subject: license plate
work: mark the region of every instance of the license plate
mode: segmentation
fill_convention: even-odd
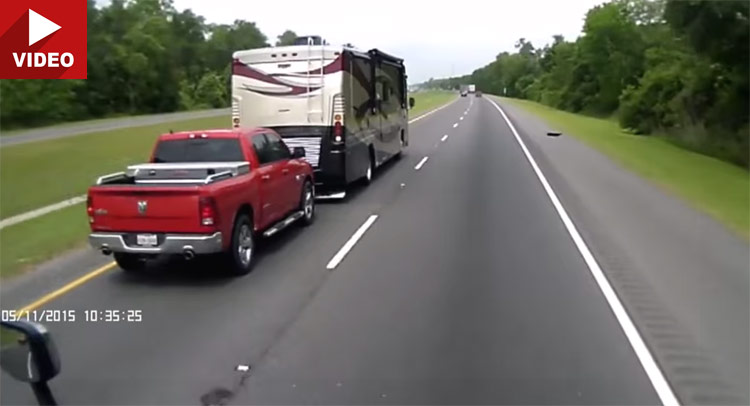
[[[153,234],[137,234],[137,244],[141,246],[153,246],[157,245],[157,235]]]

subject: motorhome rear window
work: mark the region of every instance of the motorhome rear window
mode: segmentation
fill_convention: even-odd
[[[230,162],[245,161],[240,144],[238,139],[181,139],[175,140],[159,141],[154,156],[154,163],[193,162]]]

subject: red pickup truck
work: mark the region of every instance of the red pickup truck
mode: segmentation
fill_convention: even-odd
[[[141,270],[148,259],[161,255],[182,255],[188,260],[197,255],[223,253],[229,268],[236,274],[247,274],[252,268],[256,238],[261,235],[267,237],[297,221],[308,226],[314,219],[314,185],[312,168],[304,159],[304,148],[295,148],[291,152],[278,134],[268,128],[184,132],[165,134],[159,137],[149,163],[129,166],[126,171],[100,177],[88,192],[87,211],[91,229],[90,244],[106,255],[113,254],[118,265],[125,271]]]

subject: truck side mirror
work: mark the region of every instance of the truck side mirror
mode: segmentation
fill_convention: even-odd
[[[292,151],[292,158],[296,159],[300,158],[304,158],[306,154],[304,147],[294,147]]]
[[[415,101],[414,97],[410,97],[409,100],[409,107],[410,109],[414,107],[415,105]]]
[[[30,383],[37,399],[40,404],[56,404],[46,383],[60,372],[60,359],[55,345],[49,332],[42,324],[26,321],[1,321],[0,326],[0,367],[16,380]]]
[[[47,329],[41,324],[25,321],[19,321],[11,322],[1,322],[0,339],[1,343],[0,352],[0,367],[18,380],[31,383],[48,381],[57,375],[60,369],[59,357],[53,341]]]

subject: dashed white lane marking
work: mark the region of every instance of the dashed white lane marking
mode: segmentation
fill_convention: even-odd
[[[426,156],[421,160],[420,160],[418,164],[416,165],[414,169],[416,170],[420,170],[425,163],[426,163],[429,158],[430,157]]]
[[[445,135],[441,138],[441,142],[447,141],[446,140],[448,137],[447,133],[446,135]]]
[[[326,268],[330,270],[334,269],[341,263],[344,258],[355,245],[358,241],[377,219],[378,215],[374,214],[369,216],[367,220],[363,223],[327,264]]]
[[[456,128],[458,125],[458,123],[454,123],[453,128]]]
[[[461,121],[465,118],[463,116],[458,119]]]
[[[608,303],[632,347],[663,405],[672,406],[680,405],[670,386],[624,307],[597,262],[590,250],[578,232],[576,227],[554,191],[506,114],[494,101],[490,101],[503,117],[537,176],[580,253]]]

